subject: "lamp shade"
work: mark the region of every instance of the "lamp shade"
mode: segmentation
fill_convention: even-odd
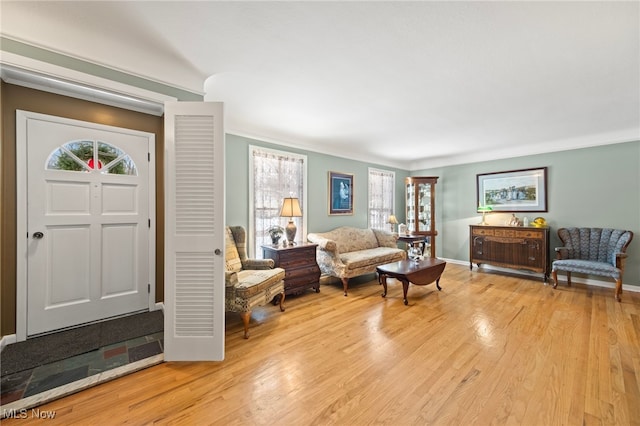
[[[301,217],[302,214],[298,198],[289,197],[284,199],[280,212],[280,217],[289,217],[290,219],[285,229],[287,237],[287,242],[290,244],[294,244],[295,235],[297,231],[297,229],[293,221],[293,217]]]
[[[395,215],[391,214],[388,218],[387,223],[389,223],[390,224],[391,232],[394,232],[394,225],[399,223]]]
[[[279,217],[301,217],[302,214],[298,198],[294,198],[288,197],[290,198],[284,198],[282,206],[280,212]]]

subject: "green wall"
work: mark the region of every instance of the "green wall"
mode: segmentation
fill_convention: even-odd
[[[308,203],[307,222],[308,232],[323,232],[341,226],[367,227],[368,221],[367,213],[368,205],[368,168],[373,167],[396,172],[395,212],[400,222],[404,216],[404,178],[408,176],[408,172],[404,170],[302,150],[234,135],[227,134],[225,148],[226,168],[225,172],[226,184],[226,222],[230,225],[242,225],[248,228],[249,216],[249,195],[247,190],[249,186],[249,146],[253,145],[307,155],[308,185],[307,189]],[[354,174],[354,215],[330,216],[328,212],[328,171]]]
[[[570,226],[589,227],[606,227],[632,230],[635,236],[627,251],[629,256],[625,267],[624,284],[640,286],[640,141],[631,142],[499,160],[416,171],[412,175],[432,175],[440,176],[437,187],[436,200],[439,237],[438,256],[450,259],[469,261],[469,225],[479,223],[481,214],[476,213],[476,174],[531,168],[547,167],[548,213],[518,213],[518,218],[543,216],[551,228],[551,257],[555,256],[553,249],[561,245],[557,235],[557,228]],[[487,223],[501,225],[511,214],[493,213],[487,216]]]

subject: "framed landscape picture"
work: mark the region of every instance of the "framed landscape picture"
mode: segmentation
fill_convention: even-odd
[[[542,168],[526,169],[493,173],[477,174],[477,206],[479,212],[481,207],[490,206],[492,211],[497,212],[547,212],[547,167]]]
[[[353,215],[353,175],[329,171],[329,215]]]

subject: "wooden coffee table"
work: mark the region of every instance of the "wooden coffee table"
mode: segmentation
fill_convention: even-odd
[[[405,305],[408,305],[407,293],[410,282],[416,285],[427,285],[435,281],[437,289],[441,290],[439,283],[440,277],[446,266],[446,262],[436,258],[427,257],[427,258],[417,261],[407,259],[400,261],[379,266],[376,268],[379,275],[379,281],[383,286],[384,290],[381,297],[385,297],[387,293],[387,277],[392,277],[402,282],[403,286],[403,300]]]

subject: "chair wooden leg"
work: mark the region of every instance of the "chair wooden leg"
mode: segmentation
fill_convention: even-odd
[[[552,271],[552,277],[554,282],[553,287],[554,289],[557,288],[558,283],[557,272],[558,271]],[[566,276],[567,274],[567,284],[570,288],[571,284],[571,272],[567,271]]]
[[[247,339],[249,338],[249,333],[248,331],[251,313],[251,311],[246,311],[248,312],[241,312],[240,314],[243,322],[244,328],[244,338]]]
[[[348,282],[349,278],[343,278],[341,279],[343,284],[344,296],[347,296]]]
[[[622,280],[620,279],[618,280],[616,280],[616,286],[615,293],[615,297],[618,302],[621,302],[622,286]]]
[[[281,312],[284,312],[285,310],[284,302],[285,298],[285,292],[283,291],[280,295],[279,305]]]

